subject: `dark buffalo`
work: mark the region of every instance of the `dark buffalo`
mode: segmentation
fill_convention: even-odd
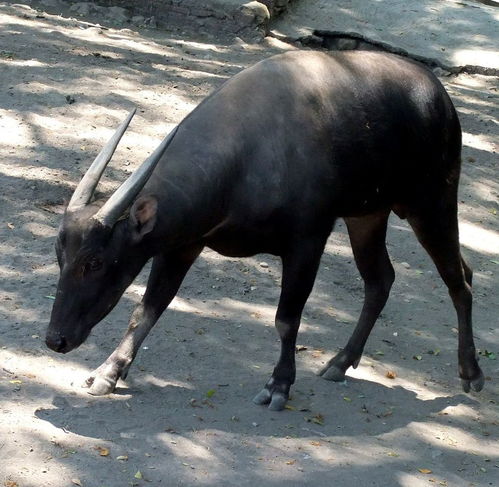
[[[453,104],[435,76],[419,64],[389,54],[358,51],[330,55],[314,52],[294,52],[275,56],[237,74],[203,102],[165,139],[152,156],[106,201],[92,201],[92,195],[102,173],[133,114],[129,116],[83,178],[68,206],[56,242],[60,276],[46,341],[53,350],[66,353],[83,343],[92,329],[114,306],[148,260],[154,258],[147,288],[141,304],[133,312],[127,332],[114,352],[86,381],[92,395],[112,392],[119,378],[125,378],[142,341],[174,297],[186,273],[206,245],[225,256],[245,257],[263,252],[281,256],[283,269],[281,294],[275,323],[282,342],[281,355],[270,379],[253,401],[279,411],[284,407],[295,376],[295,346],[302,310],[311,291],[324,247],[338,217],[346,221],[355,259],[365,285],[365,300],[358,324],[346,346],[319,372],[325,379],[344,380],[346,369],[359,363],[367,338],[388,297],[395,276],[385,245],[387,220],[391,211],[406,219],[433,260],[447,287],[457,312],[459,331],[459,373],[465,391],[481,389],[485,380],[477,362],[471,323],[471,271],[461,256],[458,237],[457,194],[460,170],[461,128]]]

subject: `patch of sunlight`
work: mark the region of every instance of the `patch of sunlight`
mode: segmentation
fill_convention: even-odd
[[[154,64],[151,66],[155,69],[162,71],[168,71],[169,75],[176,74],[180,75],[186,79],[195,79],[202,78],[200,79],[209,78],[216,78],[224,80],[227,78],[227,74],[218,74],[210,72],[197,69],[191,69],[187,70],[184,68],[176,68],[172,66],[166,65]]]
[[[222,298],[219,302],[226,313],[228,310],[230,318],[235,318],[240,317],[242,313],[250,315],[259,319],[273,320],[275,311],[275,305],[265,305],[261,303],[249,303],[231,299],[232,298]]]
[[[13,177],[31,181],[40,181],[44,183],[48,180],[57,180],[59,185],[67,185],[67,174],[65,174],[63,170],[52,169],[43,167],[37,167],[36,171],[32,166],[28,172],[25,167],[20,167],[10,164],[6,164],[0,163],[0,173],[10,177]]]
[[[51,135],[54,132],[59,133],[65,128],[67,128],[67,126],[59,120],[52,116],[54,115],[49,116],[45,116],[37,113],[32,113],[30,118],[33,123],[42,128],[48,130]],[[44,85],[38,84],[38,86],[45,87]],[[47,86],[46,87],[48,89],[52,89]]]
[[[15,145],[22,145],[26,144],[26,140],[30,140],[30,134],[28,128],[24,126],[23,122],[18,120],[9,114],[9,110],[0,109],[0,133],[2,134],[1,145],[5,147],[12,147]]]
[[[350,246],[328,241],[325,251],[330,254],[337,255],[344,257],[352,257],[353,255],[352,250]]]
[[[462,245],[474,250],[492,255],[499,255],[499,233],[491,230],[487,230],[469,222],[461,222],[459,226],[460,230],[460,241]]]
[[[459,65],[475,65],[495,68],[499,68],[499,52],[495,50],[493,51],[488,51],[483,46],[478,49],[462,49],[456,50],[454,54],[453,53],[454,64]]]
[[[213,461],[217,459],[206,446],[200,444],[198,440],[194,441],[181,435],[175,435],[175,450],[171,450],[179,459],[184,459],[190,463],[195,459],[203,461]],[[163,434],[158,434],[158,439],[170,448],[172,443],[171,434]]]
[[[218,46],[214,44],[206,43],[202,43],[194,41],[185,40],[169,40],[169,42],[175,43],[181,46],[185,46],[200,50],[209,51],[219,52],[226,51],[226,49],[222,49]]]
[[[8,268],[4,266],[0,266],[0,275],[2,275],[2,278],[18,276],[19,275],[19,271],[14,268]]]
[[[415,438],[419,438],[427,444],[440,448],[444,447],[446,448],[451,447],[455,451],[459,451],[463,453],[468,453],[474,449],[480,451],[480,443],[482,440],[478,430],[476,435],[454,426],[448,424],[442,425],[436,425],[433,421],[428,423],[411,422],[407,427],[414,435]],[[494,445],[490,444],[488,448],[488,455],[491,456],[499,455],[499,442]],[[455,409],[457,409],[461,406],[456,406]]]
[[[85,29],[79,37],[83,40],[87,40],[92,37],[96,39],[100,42],[104,40],[112,46],[122,46],[134,51],[150,55],[154,54],[163,56],[167,55],[171,57],[178,57],[178,55],[169,48],[157,44],[152,42],[145,42],[134,39],[129,36],[125,36],[121,31],[119,36],[114,34],[107,34],[103,37],[97,30]],[[75,30],[71,30],[72,35],[74,35]]]
[[[462,132],[463,140],[463,145],[476,149],[489,152],[497,151],[498,145],[491,141],[487,140],[487,136],[480,134],[473,134],[466,132]]]
[[[54,275],[59,273],[59,269],[58,264],[55,262],[51,264],[46,264],[41,267],[32,270],[33,275]],[[53,257],[55,261],[55,251]],[[54,232],[54,228],[50,231]],[[54,236],[54,233],[50,234]]]
[[[18,60],[14,59],[8,60],[4,60],[0,59],[0,65],[4,64],[5,65],[9,66],[26,67],[47,67],[48,65],[39,61],[31,59],[29,60]]]
[[[22,227],[29,231],[32,235],[41,237],[52,236],[55,234],[53,226],[34,222],[30,222],[26,224]]]
[[[37,356],[30,353],[25,353],[21,350],[11,351],[4,349],[0,349],[0,362],[4,368],[16,375],[21,380],[43,385],[48,387],[49,392],[57,391],[63,394],[71,393],[71,395],[85,398],[89,398],[86,388],[79,387],[90,374],[90,369],[70,360],[68,356],[57,355],[54,353],[47,356]],[[112,395],[113,400],[118,400],[122,401],[130,398],[125,395]],[[24,400],[26,405],[31,402],[35,403],[40,399],[34,398]]]
[[[436,480],[435,474],[429,475],[423,474],[415,471],[415,473],[395,472],[394,471],[394,475],[397,479],[397,487],[425,487],[429,485],[449,485],[446,480],[441,480],[438,476]],[[427,482],[431,482],[430,484]]]
[[[195,389],[193,385],[185,382],[170,380],[164,380],[157,377],[151,374],[147,374],[141,378],[141,381],[145,382],[158,387],[163,388],[170,386],[180,388],[192,390]]]

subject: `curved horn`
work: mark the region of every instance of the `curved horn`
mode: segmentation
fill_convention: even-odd
[[[170,144],[178,128],[176,126],[148,158],[142,164],[115,192],[98,212],[92,217],[105,226],[112,227],[130,205],[135,198],[144,186],[165,151]]]
[[[97,156],[81,180],[74,192],[68,205],[67,209],[71,211],[88,204],[98,183],[120,140],[127,128],[136,111],[135,107],[118,128],[114,134]]]

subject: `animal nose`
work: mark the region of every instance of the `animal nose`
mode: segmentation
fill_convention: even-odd
[[[55,335],[47,335],[46,340],[46,345],[51,349],[57,352],[62,352],[65,350],[67,343],[66,339],[62,336],[57,334]]]

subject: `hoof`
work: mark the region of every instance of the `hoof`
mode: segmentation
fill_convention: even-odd
[[[466,379],[461,379],[462,389],[463,387],[464,392],[469,393],[472,388],[474,392],[478,392],[482,390],[485,382],[485,378],[482,371],[480,370],[479,376],[476,378],[472,380]]]
[[[272,399],[268,407],[269,410],[276,411],[280,411],[284,409],[288,399],[288,395],[285,394],[280,392],[274,392],[272,395]]]
[[[96,376],[87,379],[83,385],[84,388],[88,388],[88,394],[96,396],[106,395],[112,393],[115,389],[117,383],[110,379],[102,377]]]
[[[264,388],[253,398],[253,402],[258,405],[262,405],[271,403],[272,396],[269,390],[265,388]]]
[[[328,364],[318,372],[318,375],[322,377],[323,379],[338,382],[344,382],[346,379],[345,372],[335,365],[330,365]]]
[[[284,409],[289,397],[289,395],[279,391],[275,391],[271,392],[268,388],[264,388],[253,398],[253,402],[258,405],[268,405],[268,409],[274,411],[280,411]]]

